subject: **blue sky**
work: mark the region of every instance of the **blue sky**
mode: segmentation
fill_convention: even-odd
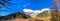
[[[13,0],[12,2],[11,0],[12,6],[7,6],[12,9],[8,11],[2,11],[1,14],[3,16],[9,15],[9,14],[17,12],[23,12],[24,7],[25,8],[35,10],[40,10],[44,8],[51,8],[52,6],[53,1],[51,0],[16,0],[18,1]],[[3,8],[3,10],[9,10],[7,8]]]
[[[23,4],[22,6],[24,6],[24,4],[29,4],[29,5],[27,5],[26,7],[23,7],[23,10],[24,8],[27,8],[27,9],[39,10],[44,8],[51,8],[52,5],[52,0],[30,0],[30,1],[29,0],[26,0],[27,2],[22,2]],[[29,3],[30,3],[30,4]],[[22,10],[22,9],[21,9]]]

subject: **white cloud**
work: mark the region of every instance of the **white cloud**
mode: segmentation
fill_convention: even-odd
[[[32,3],[30,2],[22,6],[25,7],[26,7],[30,5]]]
[[[23,10],[23,11],[28,13],[25,14],[32,16],[30,17],[36,17],[38,14],[47,10],[49,10],[49,8],[43,8],[45,9],[38,10],[26,9]],[[33,15],[34,15],[35,16],[33,16]]]
[[[33,12],[33,10],[29,9],[25,9],[22,11],[27,12]]]
[[[41,12],[48,10],[51,10],[49,8],[45,8],[40,11]]]
[[[36,11],[32,11],[35,13],[40,13],[40,10],[34,10]]]
[[[23,9],[24,12],[31,12],[36,13],[40,13],[44,11],[49,10],[49,8],[43,8],[45,9],[37,10],[27,9]]]

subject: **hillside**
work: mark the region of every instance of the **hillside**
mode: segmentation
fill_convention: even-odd
[[[30,16],[23,13],[17,12],[16,14],[16,18],[20,18],[25,19],[30,18]]]
[[[21,18],[26,19],[31,17],[28,15],[23,14],[25,13],[15,12],[17,13],[13,13],[9,15],[5,16],[0,16],[0,20],[5,20],[12,19]]]
[[[0,16],[0,20],[5,20],[12,19],[13,16],[13,19],[16,19],[16,14],[9,14],[11,15],[4,16]]]
[[[42,18],[45,17],[43,18],[50,16],[50,12],[49,11],[45,11],[40,13],[35,17],[39,17]]]

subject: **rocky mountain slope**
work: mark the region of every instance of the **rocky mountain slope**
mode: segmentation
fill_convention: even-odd
[[[13,13],[9,15],[5,16],[0,16],[0,20],[5,20],[12,19],[21,18],[26,19],[31,17],[28,15],[23,14],[25,13],[15,12],[17,13]]]

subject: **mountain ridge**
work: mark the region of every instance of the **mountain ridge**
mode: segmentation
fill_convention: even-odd
[[[30,17],[31,16],[25,15],[26,14],[19,12],[15,12],[17,13],[13,13],[9,15],[5,16],[0,16],[0,20],[4,20],[11,19],[21,18],[26,19]]]

